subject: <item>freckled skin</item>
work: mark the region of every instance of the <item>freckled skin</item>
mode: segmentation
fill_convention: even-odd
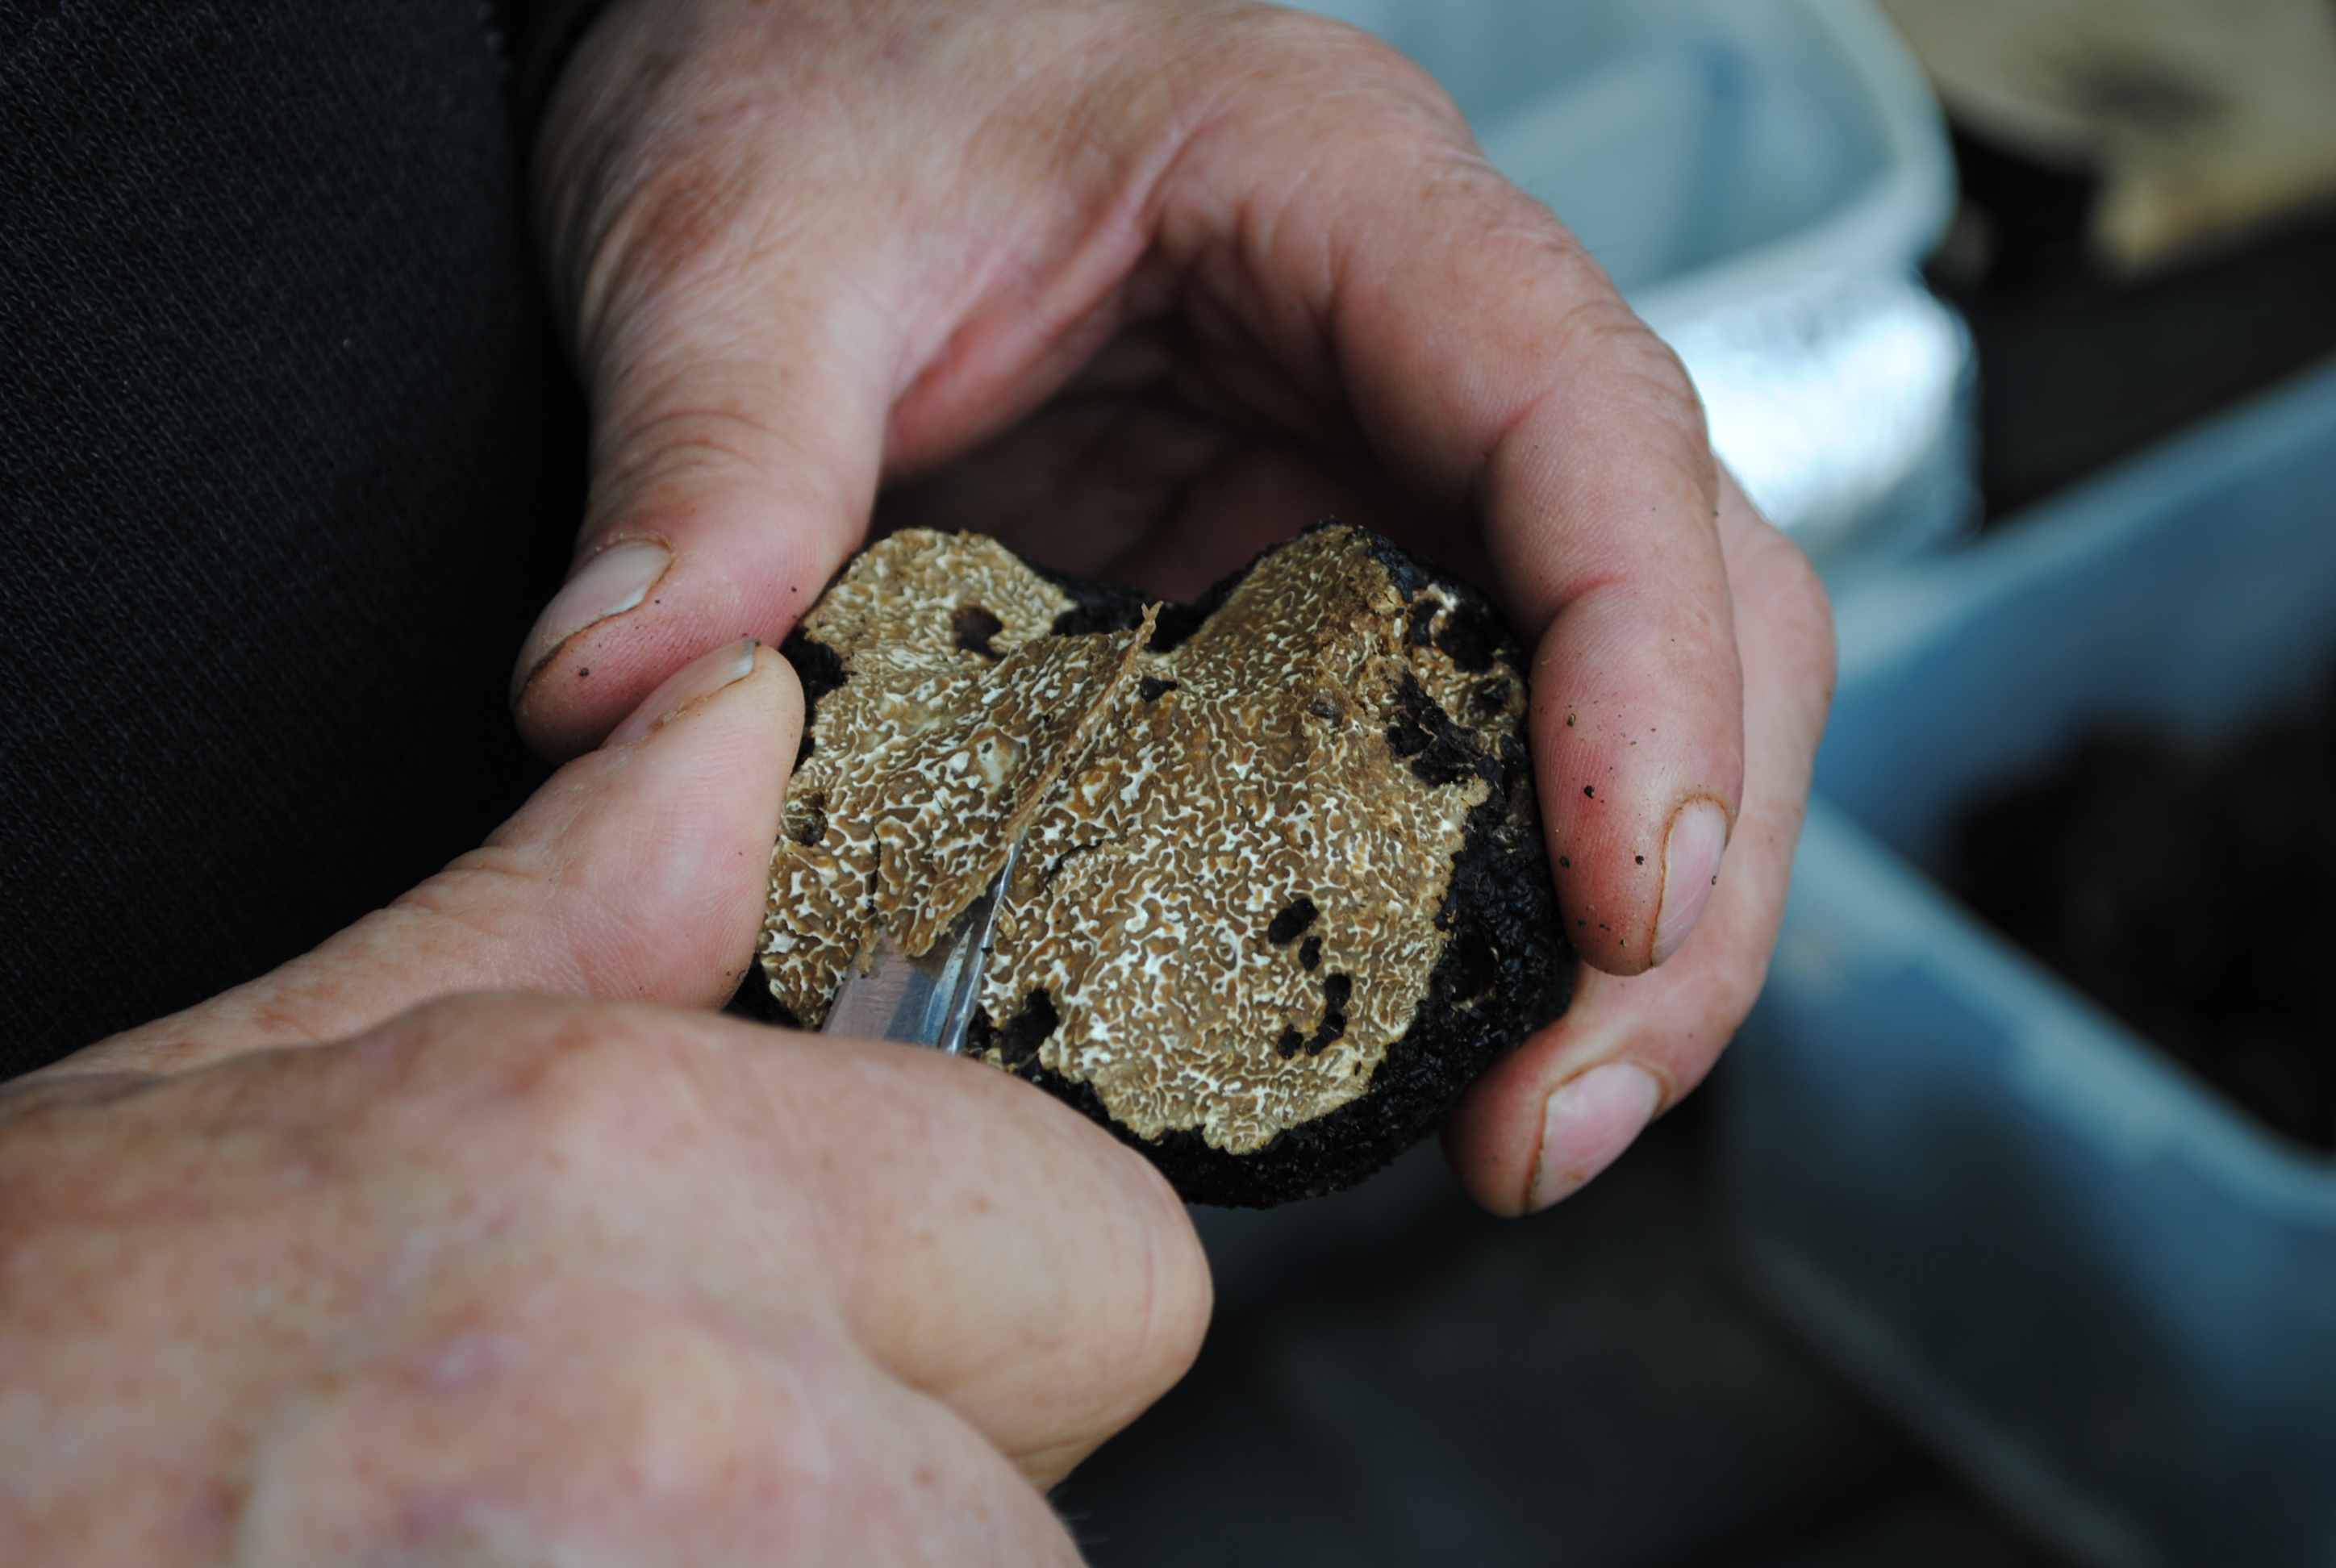
[[[1018,831],[1024,852],[998,931],[970,1053],[1085,1099],[1138,1144],[1175,1136],[1238,1160],[1368,1096],[1416,1025],[1452,941],[1446,899],[1489,801],[1520,843],[1540,843],[1530,788],[1496,794],[1504,757],[1521,758],[1526,686],[1480,601],[1390,560],[1374,535],[1332,524],[1270,551],[1166,651],[1151,646],[1159,606],[1131,628],[1055,636],[1056,624],[1089,625],[1074,596],[988,539],[905,531],[864,551],[803,620],[801,637],[833,671],[813,707],[811,750],[792,784],[761,951],[774,997],[804,1022],[822,1019],[848,966],[885,930],[910,953],[924,951],[980,891]],[[1557,989],[1527,1027],[1562,1007]]]

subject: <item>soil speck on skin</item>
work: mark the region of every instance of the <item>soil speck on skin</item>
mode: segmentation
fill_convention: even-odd
[[[1558,862],[1559,866],[1562,869],[1571,869],[1570,857],[1560,855]]]
[[[589,667],[579,667],[578,674],[579,678],[589,678],[591,673]]]
[[[1589,785],[1585,785],[1583,789],[1584,797],[1594,798],[1594,786]]]
[[[1643,854],[1640,854],[1635,857],[1636,863],[1644,866],[1646,858]]]

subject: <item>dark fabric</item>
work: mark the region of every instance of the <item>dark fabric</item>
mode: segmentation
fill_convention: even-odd
[[[564,560],[577,506],[577,399],[554,366],[528,256],[502,22],[482,0],[237,0],[232,4],[13,0],[0,5],[0,1076],[207,995],[295,954],[478,841],[540,776],[515,743],[503,702],[510,659]]]

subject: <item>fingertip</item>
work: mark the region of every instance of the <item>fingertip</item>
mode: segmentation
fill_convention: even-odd
[[[1674,613],[1643,586],[1617,582],[1575,603],[1548,629],[1535,662],[1531,738],[1549,861],[1567,936],[1586,965],[1615,977],[1642,974],[1675,954],[1696,925],[1714,887],[1744,777],[1744,737],[1740,670],[1726,621]]]
[[[637,745],[754,673],[761,648],[753,638],[745,638],[715,648],[691,661],[665,680],[609,733],[603,744],[608,750]]]

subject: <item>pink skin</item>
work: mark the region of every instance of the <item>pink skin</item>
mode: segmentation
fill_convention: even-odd
[[[0,1561],[102,1564],[410,1562],[1072,1563],[1078,1553],[1041,1492],[1151,1402],[1191,1364],[1210,1311],[1208,1270],[1181,1204],[1151,1167],[1074,1111],[981,1066],[880,1044],[802,1037],[708,1016],[749,961],[802,704],[791,670],[772,651],[729,643],[679,672],[600,749],[567,765],[483,848],[286,969],[0,1089]]]
[[[1480,1080],[1445,1131],[1459,1178],[1490,1209],[1514,1213],[1574,1191],[1709,1068],[1766,969],[1832,680],[1829,618],[1807,566],[1714,467],[1684,378],[1554,219],[1494,176],[1433,84],[1359,34],[1241,0],[615,0],[569,65],[535,161],[548,259],[595,410],[593,485],[574,574],[513,673],[519,722],[564,768],[484,848],[285,969],[0,1088],[0,1561],[1076,1562],[1039,1490],[1146,1406],[1190,1364],[1209,1312],[1207,1270],[1181,1209],[1152,1169],[1071,1110],[972,1063],[761,1031],[706,1017],[749,964],[802,698],[775,642],[872,524],[928,519],[998,532],[1051,563],[1183,596],[1323,511],[1377,526],[1495,588],[1535,648],[1533,735],[1565,919],[1591,963],[1573,1008]]]
[[[552,756],[588,747],[677,664],[741,633],[778,640],[871,527],[925,521],[994,531],[1050,564],[1186,596],[1296,526],[1329,511],[1379,528],[1494,587],[1534,647],[1532,736],[1564,918],[1593,972],[1577,1010],[1488,1079],[1447,1140],[1463,1183],[1499,1213],[1540,1205],[1533,1171],[1582,1161],[1543,1144],[1550,1095],[1593,1064],[1630,1059],[1655,1079],[1658,1113],[1703,1076],[1749,1005],[1765,966],[1831,677],[1829,617],[1812,574],[1715,468],[1692,388],[1557,219],[1494,173],[1435,84],[1362,34],[1242,0],[630,0],[588,34],[553,104],[535,160],[548,260],[595,406],[594,476],[579,571],[631,542],[633,565],[671,555],[646,597],[610,615],[570,599],[538,630],[514,672],[520,724]],[[610,603],[630,598],[638,571],[606,569]]]

